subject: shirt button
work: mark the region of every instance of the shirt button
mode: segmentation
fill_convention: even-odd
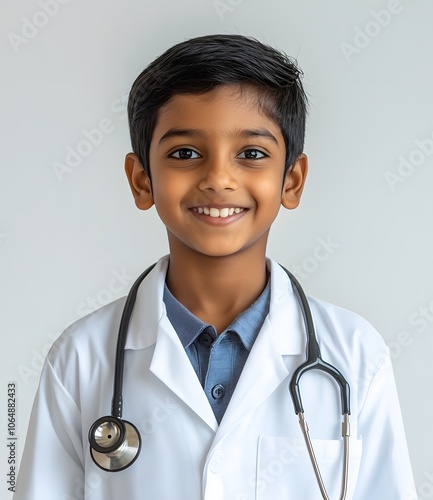
[[[222,399],[225,393],[225,389],[223,385],[219,384],[216,384],[212,389],[211,393],[213,398],[217,400]]]
[[[210,347],[212,345],[213,341],[213,340],[212,336],[208,333],[205,332],[200,335],[199,336],[198,341],[199,339],[200,344],[206,347]]]

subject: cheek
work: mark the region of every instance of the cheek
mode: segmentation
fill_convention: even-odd
[[[153,195],[155,205],[159,215],[163,218],[175,217],[182,209],[182,203],[186,195],[189,191],[189,185],[186,181],[185,177],[181,175],[177,176],[172,175],[168,176],[160,172],[152,181],[154,186]]]
[[[281,203],[282,199],[282,179],[272,176],[268,177],[262,178],[255,183],[254,184],[254,191],[257,202],[260,203],[260,202],[271,210],[275,210],[276,206],[278,208]]]
[[[173,214],[176,212],[184,214],[190,207],[207,204],[208,200],[207,195],[196,188],[200,181],[200,177],[194,172],[169,170],[169,172],[159,172],[154,184],[154,197],[155,205],[165,211],[170,210]]]

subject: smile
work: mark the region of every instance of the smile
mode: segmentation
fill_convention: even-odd
[[[244,211],[246,209],[237,207],[235,208],[232,207],[228,208],[223,208],[219,209],[214,207],[199,207],[191,209],[195,212],[201,214],[209,215],[210,217],[217,218],[219,217],[224,218],[230,216],[234,214],[238,214]]]

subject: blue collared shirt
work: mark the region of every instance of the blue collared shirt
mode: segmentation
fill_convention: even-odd
[[[217,422],[220,423],[233,393],[249,353],[269,311],[270,297],[270,276],[266,286],[260,297],[248,308],[244,311],[218,336],[214,326],[205,323],[194,315],[173,296],[165,283],[163,299],[166,307],[168,317],[180,339],[199,379],[215,415]]]

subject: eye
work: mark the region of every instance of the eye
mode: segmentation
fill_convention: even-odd
[[[191,159],[195,159],[200,158],[200,155],[195,151],[189,148],[182,148],[175,151],[169,155],[170,157],[178,159],[182,159],[186,160]]]
[[[264,158],[268,156],[269,155],[267,155],[261,151],[256,149],[248,149],[241,152],[238,156],[238,158],[245,159],[256,160]]]

